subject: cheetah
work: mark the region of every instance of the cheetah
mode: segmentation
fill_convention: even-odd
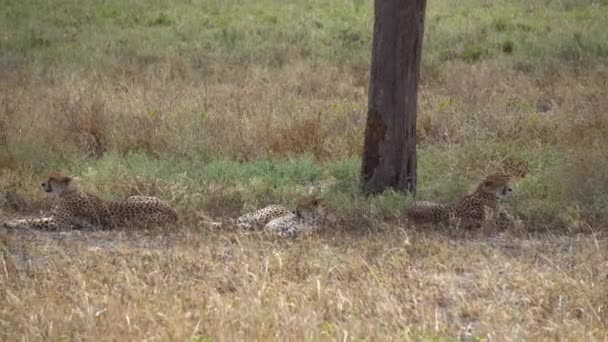
[[[478,226],[492,223],[501,228],[505,228],[515,224],[515,220],[501,204],[501,200],[512,192],[512,187],[510,186],[511,176],[507,174],[496,173],[488,176],[478,185],[476,190],[471,194],[467,195],[456,203],[447,204],[424,201],[415,202],[407,211],[407,217],[414,223],[441,223],[446,224],[451,228],[457,228],[462,225],[465,227]]]
[[[276,218],[270,221],[265,225],[264,230],[278,235],[282,237],[291,237],[296,235],[310,233],[319,230],[324,223],[336,221],[332,214],[328,213],[323,202],[319,197],[306,197],[297,204],[295,212]]]
[[[239,217],[236,221],[236,225],[240,228],[248,230],[252,230],[257,229],[264,227],[267,223],[274,219],[295,213],[282,205],[275,204],[271,204],[261,209],[259,209],[251,213],[248,213]]]
[[[327,221],[332,222],[336,219],[331,215],[327,215],[325,207],[322,201],[319,197],[309,195],[298,202],[295,210],[290,210],[285,206],[274,204],[268,206],[251,213],[246,214],[238,218],[234,223],[240,228],[249,230],[260,229],[284,237],[288,237],[293,236],[299,233],[307,233],[315,231],[319,229],[321,224]]]
[[[5,227],[12,228],[21,228],[28,227],[46,230],[68,230],[74,228],[110,228],[140,225],[177,223],[178,219],[176,212],[166,203],[156,197],[138,196],[132,196],[122,201],[106,201],[95,196],[78,190],[71,177],[61,174],[52,174],[42,185],[45,192],[55,195],[60,199],[51,212],[51,216],[33,219],[21,219],[5,222]]]
[[[291,210],[284,206],[279,204],[272,204],[250,213],[248,213],[239,217],[235,220],[230,221],[231,224],[236,224],[237,227],[248,230],[261,229],[267,225],[271,220],[282,217],[296,214],[295,210]],[[308,198],[312,198],[312,196],[316,196],[335,186],[338,182],[337,178],[331,177],[330,178],[316,183],[310,183],[307,185],[308,189]]]

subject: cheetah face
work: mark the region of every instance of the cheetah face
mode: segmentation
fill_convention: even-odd
[[[512,190],[510,183],[511,176],[502,174],[492,174],[494,175],[487,176],[485,180],[479,185],[478,190],[484,192],[489,193],[495,196],[496,198],[501,199],[511,194]]]
[[[511,194],[512,192],[512,188],[508,183],[503,189],[501,193],[503,198]]]
[[[314,197],[312,198],[303,200],[298,203],[296,209],[296,215],[301,218],[309,218],[319,214],[322,215],[324,214],[324,209],[321,203],[320,199]]]
[[[326,219],[334,224],[336,220],[335,216],[330,213],[325,205],[322,200],[316,197],[312,197],[301,201],[298,204],[296,208],[296,216],[300,218],[307,219]]]
[[[494,195],[496,197],[499,199],[502,199],[508,196],[512,192],[512,188],[508,185],[506,185],[499,188],[497,188],[492,191],[491,191]]]
[[[53,194],[60,196],[66,193],[71,190],[71,181],[72,181],[71,177],[60,174],[54,174],[49,177],[47,181],[43,182],[41,185],[45,192]]]

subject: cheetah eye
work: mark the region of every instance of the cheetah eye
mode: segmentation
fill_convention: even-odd
[[[41,186],[44,187],[46,186],[46,183],[42,183]]]

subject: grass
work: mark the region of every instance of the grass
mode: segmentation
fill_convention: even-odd
[[[60,4],[9,1],[0,12],[3,24],[2,61],[9,64],[38,63],[43,65],[104,66],[121,69],[161,63],[168,58],[181,56],[187,63],[204,67],[205,59],[220,56],[240,63],[279,66],[290,64],[292,60],[304,60],[317,63],[330,62],[365,68],[368,60],[373,16],[371,3],[359,1],[330,1],[308,0],[295,2],[266,0],[248,1],[216,1],[208,0],[169,2],[161,0],[152,2],[132,1],[127,4],[114,0],[101,2],[88,0],[83,2],[67,2]],[[474,0],[460,1],[447,0],[429,3],[426,30],[425,63],[441,63],[448,60],[461,60],[469,62],[506,56],[529,66],[538,66],[551,62],[574,61],[608,57],[608,35],[604,29],[608,4],[604,1],[528,1],[512,0],[492,1]]]
[[[359,181],[373,16],[371,2],[357,1],[154,1],[5,2],[0,10],[0,217],[16,217],[49,210],[53,203],[36,186],[51,171],[62,170],[76,176],[81,187],[109,199],[137,194],[154,195],[169,200],[181,216],[181,225],[163,230],[53,233],[0,231],[0,340],[145,339],[207,341],[240,340],[505,340],[602,340],[607,338],[605,271],[608,217],[607,86],[607,1],[433,1],[428,4],[418,118],[419,164],[418,200],[451,201],[471,190],[482,176],[497,170],[528,171],[506,204],[523,222],[522,230],[503,232],[449,232],[439,229],[424,231],[408,226],[402,216],[413,197],[390,191],[369,199],[361,194]],[[293,205],[311,184],[336,177],[337,187],[323,195],[339,223],[315,236],[286,241],[264,235],[207,227],[204,218],[225,219],[273,202]]]
[[[102,336],[107,339],[222,340],[452,340],[459,336],[482,340],[503,339],[602,339],[606,337],[605,322],[605,244],[588,237],[579,240],[547,235],[540,238],[509,238],[494,242],[469,239],[455,242],[440,234],[389,230],[378,233],[348,234],[327,232],[318,237],[281,241],[233,232],[215,233],[182,229],[172,232],[170,240],[164,232],[91,233],[84,236],[2,235],[4,271],[0,273],[3,301],[2,313],[3,339],[25,338],[37,340],[94,339]],[[25,260],[37,260],[28,266]]]

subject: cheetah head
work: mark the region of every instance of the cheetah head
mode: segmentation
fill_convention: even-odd
[[[477,191],[491,194],[495,196],[496,198],[501,199],[507,196],[512,192],[512,188],[510,183],[512,176],[505,174],[496,173],[488,176],[478,185]]]
[[[324,210],[323,211],[323,206],[321,200],[317,197],[311,196],[303,199],[299,201],[296,207],[296,216],[303,218],[307,218],[315,216],[318,214],[322,214]]]
[[[330,213],[328,211],[322,199],[318,197],[314,196],[310,196],[303,199],[299,201],[296,207],[296,216],[300,218],[307,219],[326,219],[331,222],[335,222],[335,217]]]
[[[49,176],[47,181],[43,182],[41,185],[45,192],[53,194],[59,196],[61,196],[74,190],[74,186],[72,183],[72,178],[68,176],[59,173],[55,173]]]

